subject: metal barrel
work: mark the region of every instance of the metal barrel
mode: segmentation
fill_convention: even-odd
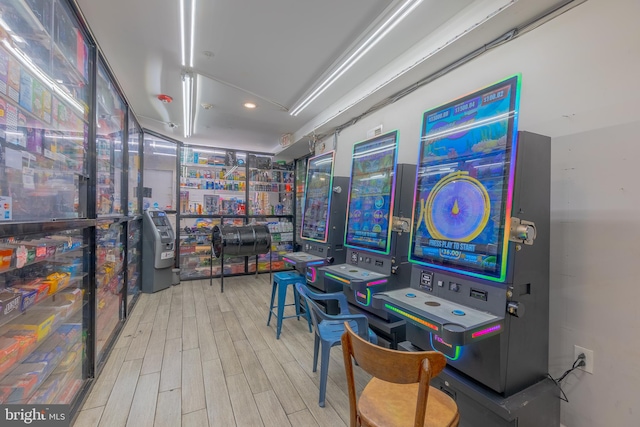
[[[212,248],[215,258],[220,258],[224,246],[224,255],[229,256],[249,256],[268,253],[271,245],[271,236],[267,225],[257,225],[235,226],[227,225],[223,226],[215,225],[212,231]]]

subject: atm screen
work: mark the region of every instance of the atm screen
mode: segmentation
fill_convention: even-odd
[[[164,212],[151,212],[151,217],[154,224],[154,225],[159,226],[165,226],[169,225],[166,215]]]
[[[414,201],[410,261],[420,264],[438,266],[447,270],[495,281],[505,281],[508,243],[507,220],[510,216],[515,165],[519,76],[514,76],[469,95],[424,113]]]
[[[390,249],[391,231],[390,223],[392,214],[395,183],[395,176],[397,160],[397,130],[366,141],[355,144],[353,153],[345,241],[346,246],[364,249],[379,253],[388,254]]]
[[[310,158],[308,162],[307,171],[306,184],[305,188],[301,234],[302,238],[324,243],[327,241],[333,177],[334,151]]]

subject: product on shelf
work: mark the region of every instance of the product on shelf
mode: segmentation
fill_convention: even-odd
[[[9,330],[21,330],[34,331],[38,343],[48,336],[57,319],[56,314],[51,312],[50,310],[46,311],[38,310],[34,308],[21,317],[14,323],[9,324]]]
[[[8,289],[0,290],[0,323],[2,323],[4,318],[11,316],[14,311],[18,311],[20,307],[21,298],[21,294],[12,291]]]
[[[15,363],[18,359],[20,352],[20,342],[14,338],[6,337],[0,337],[0,376],[5,374]]]
[[[10,248],[0,247],[0,271],[6,270],[10,268],[12,265],[14,253],[14,249]]]

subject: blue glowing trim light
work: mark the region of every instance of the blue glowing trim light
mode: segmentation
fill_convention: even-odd
[[[322,260],[321,261],[317,261],[309,262],[308,261],[307,266],[309,266],[322,265],[326,262]]]
[[[309,283],[315,283],[317,278],[317,271],[315,267],[309,267],[307,270],[306,275]]]

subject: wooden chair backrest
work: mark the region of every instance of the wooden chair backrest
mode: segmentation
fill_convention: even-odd
[[[349,391],[351,422],[352,427],[357,426],[357,399],[355,389],[355,383],[351,358],[353,357],[361,368],[372,376],[384,381],[400,384],[419,383],[419,388],[416,410],[415,427],[423,427],[429,388],[430,379],[438,375],[446,365],[446,359],[443,354],[435,351],[413,352],[405,352],[379,347],[366,341],[353,332],[349,325],[345,322],[345,332],[342,337],[342,346]]]

